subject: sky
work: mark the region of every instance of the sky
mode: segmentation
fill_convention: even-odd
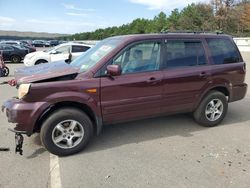
[[[119,26],[130,22],[137,18],[144,18],[151,19],[162,11],[169,15],[174,8],[181,9],[189,4],[199,2],[202,0],[123,0],[0,0],[0,30],[7,30],[26,31],[71,34],[82,32],[93,31],[99,28],[105,28],[111,26]]]

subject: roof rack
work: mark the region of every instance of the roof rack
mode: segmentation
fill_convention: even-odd
[[[218,34],[223,34],[223,31],[218,30],[214,31],[197,31],[183,30],[172,31],[170,30],[163,30],[159,33],[183,33],[198,34],[215,34],[220,35]]]

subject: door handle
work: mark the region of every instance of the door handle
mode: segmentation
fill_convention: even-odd
[[[150,76],[149,81],[155,81],[157,79],[155,77],[151,77]]]
[[[206,72],[202,72],[198,75],[201,77],[207,77],[208,76]]]
[[[150,77],[147,81],[147,83],[151,83],[156,84],[162,80],[160,79],[158,79],[154,77]]]

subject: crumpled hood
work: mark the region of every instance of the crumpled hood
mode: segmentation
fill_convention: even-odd
[[[69,75],[78,73],[78,68],[73,67],[65,62],[66,61],[57,61],[57,62],[41,64],[29,67],[27,67],[16,69],[14,74],[17,85],[21,84],[22,83],[30,83],[59,77]]]

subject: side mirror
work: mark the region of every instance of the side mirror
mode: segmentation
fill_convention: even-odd
[[[52,54],[57,54],[57,51],[55,50],[53,50],[49,53]]]
[[[117,76],[121,75],[122,72],[121,67],[120,65],[108,65],[107,68],[107,75],[112,76]]]

